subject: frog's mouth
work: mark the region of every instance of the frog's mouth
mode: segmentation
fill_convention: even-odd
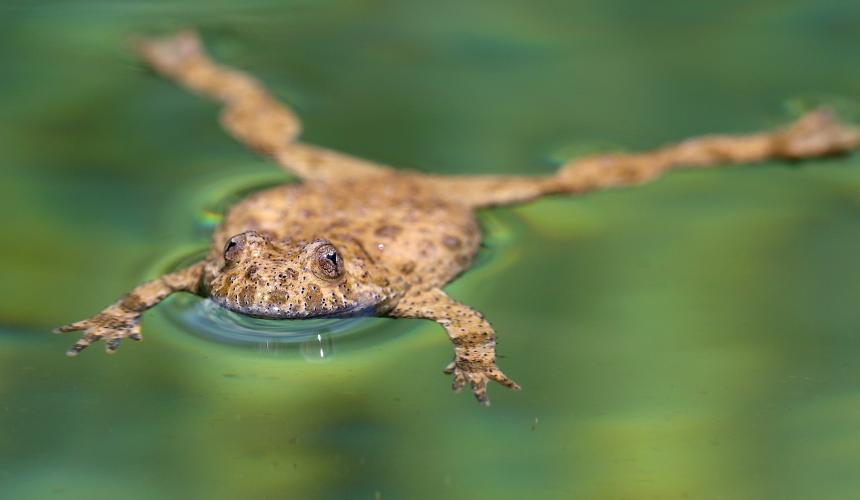
[[[324,288],[317,285],[307,285],[307,287],[267,287],[261,288],[246,283],[239,286],[226,275],[222,274],[210,283],[209,298],[218,306],[237,313],[257,318],[270,319],[340,318],[372,315],[376,306],[372,296],[345,297],[336,290]]]
[[[213,295],[209,298],[217,305],[225,309],[248,316],[264,319],[301,319],[324,318],[342,318],[366,316],[371,316],[375,309],[374,305],[361,303],[347,304],[331,308],[314,308],[296,307],[293,303],[271,304],[265,302],[257,303],[244,303],[224,297]]]

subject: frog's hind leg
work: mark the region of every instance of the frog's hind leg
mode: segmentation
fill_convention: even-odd
[[[107,353],[115,352],[123,339],[142,340],[140,329],[140,321],[142,313],[159,303],[172,293],[182,291],[198,293],[205,263],[201,262],[192,266],[158,278],[138,286],[128,294],[93,317],[57,328],[56,333],[82,331],[84,335],[66,352],[70,356],[74,356],[94,342],[104,340]]]
[[[445,374],[453,375],[453,390],[458,393],[467,382],[471,386],[473,394],[482,405],[490,405],[486,389],[489,382],[494,381],[514,390],[520,389],[519,385],[505,375],[496,365],[496,357],[495,348],[496,342],[494,330],[482,314],[452,299],[439,289],[430,289],[403,298],[388,315],[392,317],[431,319],[443,326],[454,346],[455,355],[453,361],[443,370]]]
[[[197,35],[191,31],[183,31],[172,36],[155,39],[142,39],[137,42],[138,51],[146,62],[156,71],[193,91],[210,97],[223,103],[225,107],[221,115],[221,123],[232,136],[252,149],[272,158],[285,170],[303,179],[320,179],[324,180],[373,175],[388,172],[389,168],[322,148],[296,142],[301,128],[300,121],[292,110],[272,97],[258,81],[244,72],[217,64],[208,57]]]
[[[715,167],[760,162],[777,159],[797,160],[834,155],[851,151],[860,145],[860,129],[840,122],[827,110],[820,109],[808,113],[789,126],[772,131],[741,135],[712,135],[693,138],[648,152],[632,154],[607,154],[573,160],[564,165],[555,175],[542,177],[491,176],[447,177],[431,177],[431,182],[437,183],[440,192],[476,208],[521,203],[547,195],[578,194],[597,190],[641,184],[655,179],[671,169]]]

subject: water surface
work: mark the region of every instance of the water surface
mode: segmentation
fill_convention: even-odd
[[[129,35],[197,25],[218,58],[253,71],[302,114],[307,140],[396,165],[443,173],[545,173],[570,154],[616,147],[642,149],[701,132],[752,130],[784,122],[811,104],[824,101],[858,120],[858,3],[850,1],[531,1],[497,2],[191,1],[172,2],[4,2],[0,8],[0,201],[4,213],[0,277],[0,497],[13,499],[284,498],[625,498],[840,499],[858,496],[860,456],[860,269],[860,158],[681,173],[644,187],[505,209],[481,215],[491,237],[481,265],[447,288],[451,295],[483,311],[498,331],[501,367],[525,388],[519,394],[492,386],[492,408],[482,409],[467,394],[453,395],[442,371],[452,351],[443,331],[431,322],[378,320],[354,342],[334,340],[332,356],[302,356],[300,350],[259,350],[196,335],[169,313],[176,300],[145,315],[143,344],[125,345],[111,358],[94,348],[73,360],[62,355],[74,338],[48,334],[51,327],[91,315],[176,258],[201,250],[225,200],[257,185],[291,179],[229,139],[217,126],[215,106],[154,77],[136,62],[126,47]]]

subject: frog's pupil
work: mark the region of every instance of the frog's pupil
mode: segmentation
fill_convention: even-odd
[[[334,278],[338,276],[339,272],[338,259],[338,255],[336,251],[329,249],[325,252],[320,254],[319,265],[323,273],[329,277]]]

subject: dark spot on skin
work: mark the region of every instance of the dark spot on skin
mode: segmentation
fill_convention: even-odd
[[[461,247],[462,243],[460,239],[454,236],[445,235],[442,240],[443,245],[450,250],[455,250]]]
[[[352,237],[348,239],[350,239],[357,245],[359,249],[363,254],[371,263],[375,263],[375,259],[368,253],[365,247],[359,239]]]
[[[312,167],[320,165],[323,161],[321,156],[316,153],[309,153],[304,157],[309,166],[313,166]]]
[[[329,225],[329,229],[335,229],[347,226],[351,223],[348,220],[344,219],[339,219]]]
[[[252,304],[254,296],[253,290],[249,287],[244,287],[241,292],[238,299],[238,303],[243,307],[248,307]]]
[[[285,303],[287,299],[287,295],[284,293],[279,291],[275,291],[270,293],[269,301],[273,305],[281,305]]]
[[[306,301],[306,306],[309,311],[317,311],[321,309],[321,305],[323,300],[320,292],[318,288],[314,287],[313,289],[308,290],[304,297]]]
[[[386,287],[389,285],[389,281],[387,278],[383,277],[379,277],[374,280],[374,284],[381,287]]]
[[[125,296],[120,304],[121,308],[127,311],[136,312],[143,310],[145,306],[145,302],[139,297],[136,294],[132,293]]]
[[[256,273],[258,269],[256,265],[250,265],[246,271],[245,276],[250,279],[252,279]]]
[[[384,225],[377,228],[374,232],[375,235],[381,237],[392,238],[398,235],[402,230],[401,226],[391,225]]]
[[[416,266],[414,261],[410,261],[405,263],[400,267],[400,271],[404,274],[410,274],[414,271]]]

